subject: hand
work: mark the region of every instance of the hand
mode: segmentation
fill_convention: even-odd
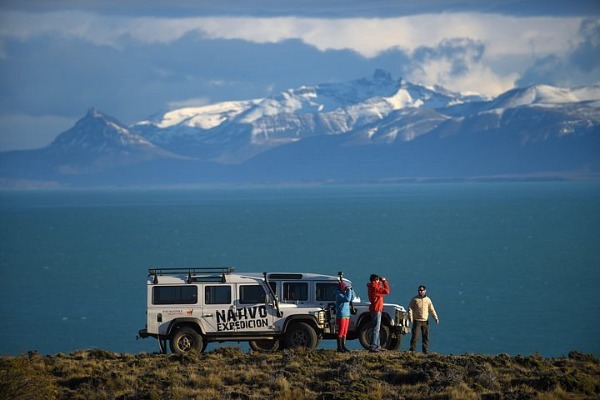
[[[381,277],[380,280],[384,281],[387,279],[385,277]]]
[[[439,324],[439,319],[435,319],[436,324]]]

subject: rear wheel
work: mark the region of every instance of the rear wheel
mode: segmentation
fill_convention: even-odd
[[[261,352],[273,352],[277,351],[282,347],[279,339],[262,339],[260,340],[253,340],[249,341],[249,345],[253,350]]]
[[[285,341],[288,348],[302,348],[315,349],[319,341],[317,334],[314,329],[308,324],[304,322],[297,322],[289,327],[286,333]]]
[[[183,327],[176,330],[172,336],[170,342],[170,347],[172,352],[176,354],[184,354],[193,351],[200,353],[204,351],[206,345],[201,335],[196,332],[193,328],[189,327]]]

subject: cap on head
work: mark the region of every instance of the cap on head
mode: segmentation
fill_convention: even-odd
[[[377,274],[371,274],[370,276],[370,280],[371,282],[380,278],[379,277]]]
[[[419,291],[424,290],[422,291],[426,290],[426,287],[424,285],[420,285],[418,288]]]

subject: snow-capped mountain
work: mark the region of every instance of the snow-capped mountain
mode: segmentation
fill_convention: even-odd
[[[60,171],[66,174],[78,174],[104,170],[156,159],[171,158],[181,158],[181,156],[171,153],[153,144],[132,131],[115,119],[104,114],[95,108],[91,108],[85,116],[81,119],[70,129],[62,133],[45,149],[46,157],[53,159]]]
[[[598,176],[600,169],[600,85],[570,89],[541,85],[514,89],[491,99],[451,92],[440,87],[423,87],[401,79],[395,80],[385,71],[376,71],[372,77],[341,83],[329,83],[290,89],[268,98],[226,102],[171,110],[128,127],[93,108],[69,130],[59,135],[52,144],[40,150],[0,153],[0,179],[37,179],[62,181],[70,177],[70,184],[95,183],[110,184],[118,178],[121,185],[136,182],[164,184],[213,182],[327,180],[348,181],[440,178],[444,179],[503,176]],[[83,177],[75,183],[73,176]]]
[[[559,105],[589,101],[598,101],[600,98],[600,84],[588,87],[571,89],[560,88],[544,85],[531,86],[523,89],[513,89],[497,97],[494,101],[490,102],[490,108],[499,109],[515,108],[522,106],[528,106],[551,107]]]
[[[372,77],[349,82],[325,84],[291,89],[273,97],[244,101],[219,103],[201,107],[172,110],[157,118],[137,123],[132,128],[150,141],[176,153],[225,164],[240,164],[282,145],[295,143],[312,137],[345,135],[349,144],[380,144],[414,140],[422,135],[434,133],[443,137],[459,132],[484,132],[504,131],[508,135],[519,134],[522,142],[571,133],[596,127],[600,119],[600,86],[571,89],[559,88],[542,85],[508,91],[494,99],[451,92],[440,87],[429,88],[412,84],[401,79],[394,81],[388,73],[378,70]]]
[[[41,178],[65,176],[84,176],[90,174],[103,172],[150,161],[170,159],[182,159],[183,157],[172,153],[155,145],[133,132],[129,128],[110,116],[104,114],[95,108],[91,108],[72,128],[62,133],[49,145],[40,149],[29,151],[16,151],[5,153],[0,158],[0,165],[5,176],[12,176],[16,175],[27,178]]]
[[[137,123],[132,128],[150,141],[174,152],[217,162],[239,164],[263,152],[284,144],[293,143],[312,136],[345,134],[357,128],[383,120],[391,113],[397,110],[421,108],[435,109],[482,99],[474,96],[464,96],[441,89],[430,89],[401,80],[393,80],[387,72],[377,70],[372,78],[340,83],[325,84],[288,90],[278,95],[269,98],[235,102],[225,102],[202,107],[173,110],[158,118]]]

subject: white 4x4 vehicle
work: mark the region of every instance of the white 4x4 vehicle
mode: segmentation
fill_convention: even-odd
[[[247,341],[252,349],[262,351],[273,351],[284,348],[301,347],[313,349],[317,347],[321,339],[336,339],[335,297],[340,278],[351,287],[352,282],[344,278],[341,273],[336,276],[307,273],[236,273],[234,267],[220,268],[162,268],[150,269],[147,284],[147,326],[138,333],[139,338],[157,337],[161,352],[166,353],[167,340],[173,353],[184,353],[191,350],[203,352],[209,342]],[[402,335],[408,332],[407,313],[403,307],[395,304],[385,304],[380,337],[382,347],[392,350],[400,347]],[[372,329],[368,303],[355,299],[347,339],[358,339],[365,349],[369,349],[369,339]]]

